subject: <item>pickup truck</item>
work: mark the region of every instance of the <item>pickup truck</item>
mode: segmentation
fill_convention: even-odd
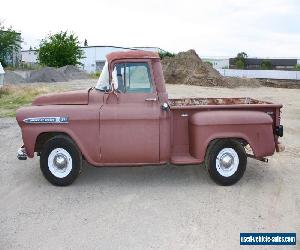
[[[136,166],[170,164],[183,165],[201,165],[206,167],[211,178],[220,185],[232,185],[242,177],[246,168],[247,156],[263,161],[269,156],[284,149],[277,139],[283,135],[283,127],[280,123],[280,110],[283,105],[247,98],[193,98],[169,99],[167,93],[160,59],[158,53],[136,50],[109,53],[106,57],[106,61],[100,77],[96,86],[88,89],[38,96],[30,106],[17,109],[16,119],[22,131],[23,145],[18,151],[17,155],[20,160],[34,157],[35,151],[40,158],[40,167],[43,174],[50,183],[61,186],[69,185],[76,179],[81,171],[83,159],[94,166]]]

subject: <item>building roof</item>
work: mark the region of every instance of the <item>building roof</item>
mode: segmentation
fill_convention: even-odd
[[[164,51],[164,50],[158,47],[146,47],[148,46],[142,47],[141,46],[135,47],[124,47],[120,46],[106,45],[96,45],[94,46],[81,46],[78,48],[83,48],[81,49],[88,48],[115,48],[120,49],[135,50],[152,49],[158,49],[160,51]],[[38,49],[33,49],[29,50],[22,50],[22,52],[25,52],[38,51]]]
[[[264,61],[269,61],[271,62],[273,66],[293,66],[297,64],[297,59],[279,59],[265,58],[267,59],[259,58],[247,58],[245,59],[246,65],[262,65],[260,64]],[[231,65],[234,64],[235,58],[230,58],[229,60]]]
[[[151,58],[159,58],[159,57],[158,53],[150,51],[136,50],[131,50],[127,51],[122,51],[112,52],[106,55],[108,61],[110,62],[117,59],[127,59],[144,58],[146,59]]]

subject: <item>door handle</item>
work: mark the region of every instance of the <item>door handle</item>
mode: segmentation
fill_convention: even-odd
[[[145,101],[154,102],[158,101],[157,100],[157,98],[146,98]]]

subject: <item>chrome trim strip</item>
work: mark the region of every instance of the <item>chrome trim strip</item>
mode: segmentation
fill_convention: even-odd
[[[59,124],[64,123],[62,124],[69,123],[69,118],[67,117],[35,117],[31,118],[27,118],[22,121],[28,124]]]

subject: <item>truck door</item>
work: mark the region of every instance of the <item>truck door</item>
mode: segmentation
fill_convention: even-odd
[[[104,103],[100,111],[100,140],[101,148],[100,157],[103,164],[111,164],[150,163],[155,163],[159,162],[159,119],[161,110],[156,90],[154,83],[152,69],[150,60],[133,62],[119,63],[114,64],[113,81],[117,81],[118,85],[118,93],[105,94]]]

